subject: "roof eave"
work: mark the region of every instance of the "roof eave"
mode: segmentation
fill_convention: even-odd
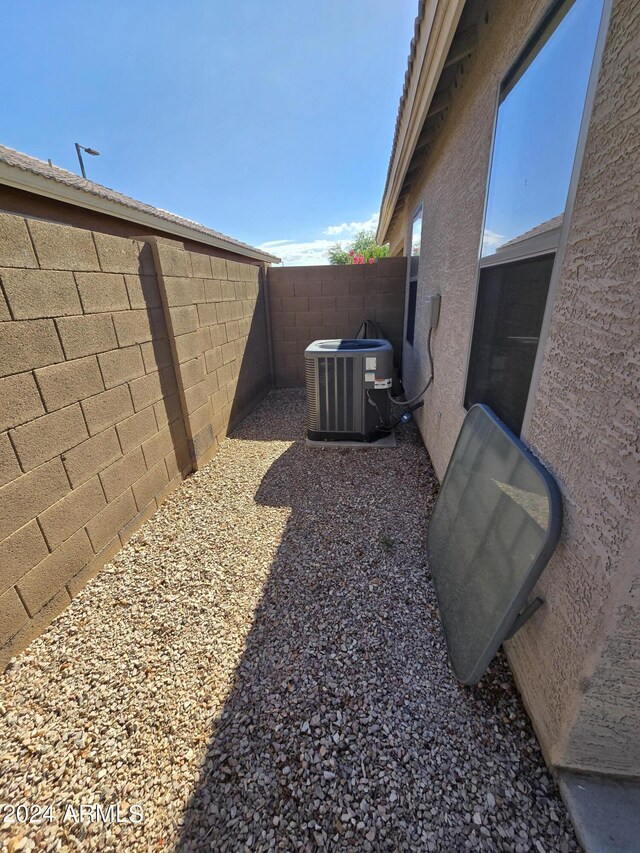
[[[382,200],[376,238],[379,244],[388,242],[388,230],[405,177],[432,100],[466,0],[428,0],[424,8],[406,100],[402,107],[397,139],[392,152],[388,180]]]
[[[54,180],[0,161],[0,184],[42,196],[157,230],[180,238],[186,239],[239,255],[269,263],[279,263],[281,259],[276,256],[222,239],[154,215],[145,211],[119,204],[112,200]]]

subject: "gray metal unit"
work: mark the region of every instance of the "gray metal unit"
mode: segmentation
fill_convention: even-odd
[[[390,429],[390,407],[388,393],[393,379],[393,350],[389,341],[373,339],[337,339],[312,342],[305,351],[305,371],[307,395],[308,435],[313,440],[341,440],[347,438],[360,441],[371,441]]]
[[[470,408],[463,423],[430,521],[427,540],[429,566],[435,587],[452,667],[457,678],[465,684],[475,684],[480,679],[503,642],[515,633],[543,602],[539,599],[527,600],[558,542],[562,524],[562,504],[559,489],[552,476],[517,437],[485,405],[477,404]]]

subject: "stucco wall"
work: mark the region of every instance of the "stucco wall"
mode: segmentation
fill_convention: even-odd
[[[529,436],[532,448],[555,473],[565,498],[566,518],[561,543],[539,586],[548,603],[508,645],[509,659],[550,763],[628,774],[640,774],[640,697],[638,688],[640,635],[636,609],[638,564],[630,538],[638,523],[638,389],[637,364],[639,296],[638,169],[639,32],[637,3],[619,0],[614,7],[576,201]],[[449,113],[405,210],[406,216],[390,236],[393,245],[406,234],[412,213],[423,200],[424,212],[415,345],[404,347],[403,376],[408,392],[417,391],[426,374],[424,296],[438,289],[442,295],[440,323],[432,338],[436,377],[418,421],[439,477],[443,475],[464,416],[462,404],[477,280],[477,263],[498,86],[546,7],[545,1],[514,5],[503,0],[487,4],[489,21],[480,23],[478,48],[469,72],[460,78]]]
[[[0,213],[0,670],[58,615],[191,470],[210,458],[227,428],[245,414],[271,386],[263,293],[259,267],[184,250],[180,243],[165,240],[151,248],[149,243]]]

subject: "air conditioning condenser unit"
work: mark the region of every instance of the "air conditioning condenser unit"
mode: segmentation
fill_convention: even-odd
[[[393,382],[393,348],[389,341],[380,339],[338,339],[313,341],[305,350],[305,368],[308,426],[308,438],[312,441],[349,441],[372,442],[391,432],[389,392]]]

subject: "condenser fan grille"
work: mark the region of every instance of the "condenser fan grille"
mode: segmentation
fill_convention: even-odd
[[[336,432],[355,432],[353,404],[354,380],[354,359],[337,356],[328,357],[306,360],[307,406],[310,429],[319,431]]]

